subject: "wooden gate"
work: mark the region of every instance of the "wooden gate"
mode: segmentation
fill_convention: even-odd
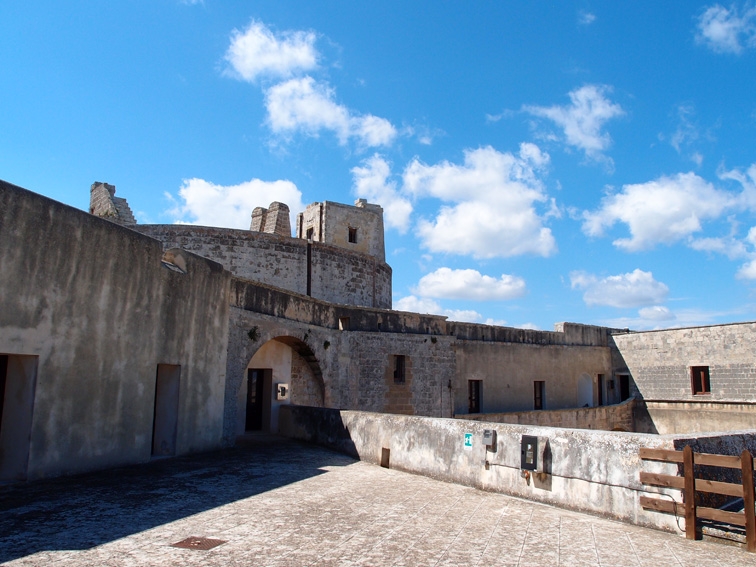
[[[640,458],[644,460],[683,464],[683,477],[677,476],[644,472],[640,472],[640,482],[646,485],[679,489],[683,491],[683,505],[687,539],[697,539],[697,518],[707,519],[745,527],[747,551],[756,552],[756,519],[754,513],[754,483],[753,479],[754,459],[746,449],[741,453],[740,457],[705,453],[694,453],[691,447],[686,446],[682,451],[640,448]],[[744,512],[730,512],[711,507],[696,506],[696,491],[744,498]],[[710,466],[742,470],[741,483],[734,483],[696,478],[694,465]],[[644,496],[640,496],[640,503],[643,508],[660,512],[678,514],[679,503]]]

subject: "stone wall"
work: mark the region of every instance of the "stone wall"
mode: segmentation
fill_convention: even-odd
[[[534,409],[534,381],[544,381],[543,409],[558,409],[597,405],[596,387],[598,375],[612,375],[611,355],[609,347],[589,346],[565,346],[525,343],[458,340],[455,346],[457,366],[454,385],[455,397],[455,414],[469,414],[468,381],[480,380],[480,413],[524,411]],[[594,393],[586,400],[578,399],[580,380],[587,380]]]
[[[325,243],[344,249],[372,256],[379,262],[385,262],[383,211],[379,205],[367,203],[364,199],[359,199],[354,206],[328,201],[310,204],[306,210],[298,215],[297,224],[297,238],[309,239],[315,242]]]
[[[606,431],[616,431],[635,432],[634,412],[636,404],[634,398],[619,404],[588,408],[500,413],[463,415],[458,417],[466,419],[491,423],[503,423],[552,427],[601,430]]]
[[[726,325],[619,334],[613,335],[613,340],[625,369],[631,374],[636,392],[646,401],[733,402],[756,402],[756,323],[739,323]],[[691,370],[692,366],[708,366],[710,374],[710,393],[694,396],[691,383]]]
[[[37,361],[30,408],[31,425],[26,443],[28,454],[25,477],[34,478],[147,461],[151,456],[158,365],[180,366],[175,444],[175,455],[221,447],[228,325],[230,275],[217,263],[177,250],[173,257],[185,270],[164,266],[161,243],[128,229],[6,183],[0,183],[0,354]],[[2,439],[19,434],[15,424],[2,423]]]
[[[158,240],[167,248],[177,247],[218,262],[238,277],[263,283],[333,303],[380,308],[390,308],[392,299],[392,272],[388,264],[368,255],[325,244],[260,232],[184,225],[135,225],[133,229]]]
[[[698,451],[737,455],[745,448],[756,453],[756,433],[696,435],[658,435],[566,429],[360,412],[289,406],[281,410],[280,432],[287,436],[321,444],[375,464],[388,460],[389,467],[452,482],[600,515],[640,525],[659,528],[680,533],[684,526],[682,519],[679,526],[674,516],[643,510],[639,504],[640,496],[653,492],[663,493],[680,503],[682,493],[678,490],[646,487],[640,483],[640,470],[677,475],[677,464],[642,462],[639,457],[640,447],[678,450],[688,444]],[[520,443],[524,435],[539,437],[539,445],[545,448],[544,472],[532,474],[526,478],[521,474]],[[494,429],[497,433],[496,452],[488,451],[483,443],[484,429]],[[472,434],[472,447],[465,448],[465,436]]]

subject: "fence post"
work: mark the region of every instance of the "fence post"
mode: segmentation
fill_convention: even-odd
[[[741,454],[741,464],[744,501],[745,524],[746,532],[747,550],[751,552],[756,552],[756,521],[754,509],[754,493],[753,470],[753,458],[748,450],[744,450]]]
[[[683,450],[684,480],[684,497],[685,511],[686,533],[686,538],[696,540],[696,514],[695,491],[694,460],[692,447],[686,445]]]

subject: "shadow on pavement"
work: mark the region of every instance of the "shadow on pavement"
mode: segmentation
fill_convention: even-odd
[[[261,436],[243,439],[235,448],[210,453],[160,460],[144,464],[75,476],[0,487],[0,563],[48,550],[83,550],[242,499],[324,473],[322,466],[345,466],[357,462],[352,458],[321,448],[277,437]]]

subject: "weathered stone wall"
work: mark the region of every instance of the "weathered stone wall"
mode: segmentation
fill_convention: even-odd
[[[356,361],[359,381],[359,395],[356,406],[350,407],[371,411],[445,417],[451,417],[451,392],[449,386],[454,379],[455,369],[455,356],[452,337],[436,337],[391,333],[349,333],[351,357]],[[404,355],[407,361],[407,381],[403,384],[395,384],[393,375],[395,355]]]
[[[503,423],[552,427],[614,431],[635,432],[634,411],[637,402],[633,398],[619,404],[588,408],[500,413],[480,414],[473,414],[458,416],[464,419],[494,423]]]
[[[311,241],[330,244],[340,248],[373,256],[378,262],[385,262],[383,211],[379,205],[367,203],[364,199],[359,199],[354,206],[327,201],[310,204],[304,212],[298,215],[297,224],[297,238],[306,239],[311,231]],[[350,228],[354,231],[355,241],[350,241]]]
[[[0,354],[38,356],[28,460],[28,479],[150,460],[158,364],[180,365],[176,454],[220,448],[223,416],[230,275],[216,262],[178,251],[186,274],[162,266],[163,250],[159,242],[128,229],[0,181]]]
[[[613,334],[613,340],[626,369],[632,376],[635,389],[645,401],[738,402],[756,402],[756,322],[724,325],[621,334]],[[711,393],[702,395],[693,395],[690,372],[690,366],[709,366]]]
[[[654,435],[487,423],[483,422],[287,406],[281,411],[280,433],[324,445],[376,464],[380,463],[383,449],[389,449],[389,467],[439,479],[609,517],[640,525],[678,532],[683,528],[673,516],[641,509],[639,498],[651,492],[663,493],[680,503],[682,493],[678,490],[646,487],[640,483],[640,471],[678,475],[677,464],[642,462],[639,457],[640,447],[678,450],[690,443],[697,451],[736,455],[746,448],[756,453],[756,433],[696,435]],[[523,435],[535,436],[548,447],[543,473],[532,474],[528,480],[521,475],[520,447]],[[494,429],[497,433],[496,452],[487,451],[482,439],[484,429]],[[472,434],[472,448],[466,449],[464,445],[466,432]]]
[[[756,403],[716,402],[638,401],[634,410],[636,431],[647,433],[670,434],[723,431],[737,431],[748,430],[756,427]]]
[[[392,272],[388,264],[368,255],[325,244],[260,232],[184,225],[137,225],[132,229],[163,242],[166,248],[178,247],[218,262],[238,277],[271,285],[303,295],[308,294],[308,268],[310,273],[310,295],[321,300],[341,304],[390,309],[392,298]]]
[[[592,407],[595,404],[596,379],[599,374],[610,375],[612,371],[610,348],[594,346],[564,346],[480,341],[458,340],[455,346],[457,366],[454,385],[455,397],[455,415],[469,413],[468,380],[481,380],[480,413],[527,411],[534,409],[534,381],[545,381],[543,409],[577,408],[585,405],[578,398],[578,384],[581,379],[590,379],[594,392]]]

